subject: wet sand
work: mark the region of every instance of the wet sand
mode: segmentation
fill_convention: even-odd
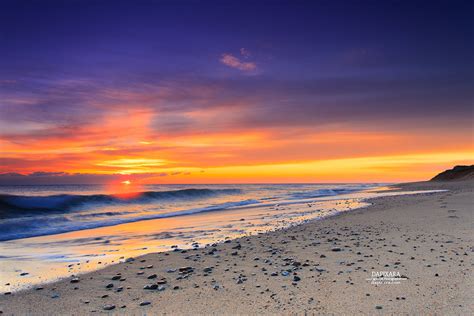
[[[0,297],[0,310],[5,315],[39,314],[43,315],[122,314],[142,315],[163,314],[175,315],[216,314],[393,314],[474,314],[474,283],[472,278],[474,181],[443,183],[417,183],[402,185],[404,190],[448,189],[448,192],[387,197],[372,200],[372,206],[282,230],[238,239],[200,249],[150,254],[74,278]],[[373,273],[383,271],[402,276],[388,284],[372,284]]]

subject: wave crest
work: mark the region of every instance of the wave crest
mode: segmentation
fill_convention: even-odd
[[[222,194],[238,194],[242,191],[238,189],[182,189],[184,190],[162,191],[152,191],[140,192],[124,195],[109,195],[105,194],[85,195],[72,195],[68,194],[41,196],[0,195],[0,208],[5,211],[9,210],[22,211],[32,211],[36,210],[51,211],[66,211],[70,210],[74,207],[81,206],[88,204],[123,204],[146,203],[151,203],[160,200],[179,199],[177,200],[206,198]]]

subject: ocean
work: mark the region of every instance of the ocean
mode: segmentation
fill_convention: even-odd
[[[139,192],[109,192],[107,187],[96,185],[56,185],[34,186],[0,186],[0,241],[48,235],[154,219],[186,216],[206,212],[219,212],[246,206],[261,206],[299,201],[305,199],[343,194],[374,187],[374,184],[362,184],[310,185],[306,184],[274,185],[255,185],[148,185],[141,187]]]
[[[388,191],[379,192],[384,184],[254,184],[222,185],[146,185],[135,190],[113,192],[110,188],[98,185],[12,186],[0,186],[0,291],[13,291],[37,284],[51,281],[74,274],[80,274],[147,253],[204,246],[208,244],[296,225],[309,220],[320,219],[367,205],[366,198],[391,194],[401,194]]]

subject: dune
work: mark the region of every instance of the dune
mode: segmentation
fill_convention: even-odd
[[[471,166],[455,166],[453,169],[447,170],[437,175],[430,180],[431,181],[458,181],[474,179],[474,165],[469,165]]]

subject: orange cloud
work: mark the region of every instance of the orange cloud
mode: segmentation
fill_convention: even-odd
[[[219,91],[212,86],[198,91],[184,86],[178,93],[184,94],[174,101],[172,91],[149,92],[146,88],[143,93],[125,90],[105,89],[93,104],[93,109],[100,109],[99,114],[73,125],[45,122],[8,123],[0,136],[2,152],[0,172],[33,173],[37,171],[108,175],[138,175],[141,182],[193,183],[228,182],[307,182],[330,181],[377,181],[424,180],[439,170],[457,163],[468,163],[474,151],[470,129],[462,126],[441,126],[400,129],[385,128],[381,131],[360,123],[299,125],[264,125],[252,121],[252,115],[260,111],[262,105],[245,99],[216,101],[207,106],[179,108],[189,92],[193,95],[192,101],[207,104]]]

